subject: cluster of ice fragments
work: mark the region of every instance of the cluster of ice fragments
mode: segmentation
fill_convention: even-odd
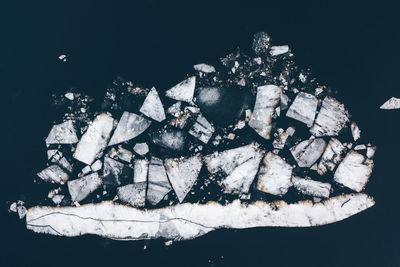
[[[43,194],[48,199],[27,211],[27,227],[37,232],[69,236],[90,233],[117,239],[138,239],[162,237],[177,240],[193,238],[221,227],[240,228],[262,226],[314,226],[341,220],[372,206],[374,201],[362,192],[371,176],[375,147],[364,143],[360,130],[343,105],[306,70],[300,70],[294,63],[294,57],[287,45],[271,46],[267,33],[257,33],[254,37],[252,55],[245,55],[238,51],[221,58],[221,64],[215,67],[204,63],[195,65],[193,74],[169,89],[164,90],[140,88],[121,78],[116,79],[106,93],[99,112],[93,112],[87,96],[71,90],[55,103],[66,108],[66,114],[60,122],[53,125],[46,139],[48,166],[37,172],[37,182],[54,184],[52,191]],[[12,209],[17,210],[19,206],[13,204]]]

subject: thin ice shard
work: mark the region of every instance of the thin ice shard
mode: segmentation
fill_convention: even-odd
[[[68,189],[70,193],[71,196],[71,200],[75,202],[79,202],[86,198],[89,194],[93,192],[98,188],[99,188],[102,183],[102,179],[98,174],[97,172],[92,174],[91,174],[81,178],[74,180],[68,182]]]
[[[169,180],[180,202],[182,202],[196,181],[201,168],[202,164],[201,158],[197,156],[192,156],[194,157],[179,159],[167,159],[164,163]]]
[[[31,208],[27,211],[26,218],[27,228],[36,232],[69,237],[90,234],[121,240],[134,240],[158,238],[164,238],[170,240],[184,240],[196,238],[209,232],[221,228],[228,228],[239,229],[257,227],[277,226],[286,227],[306,227],[322,225],[340,221],[372,207],[375,203],[373,199],[365,194],[350,194],[333,197],[316,204],[309,201],[288,204],[284,201],[270,202],[259,201],[242,205],[238,199],[224,206],[213,201],[206,204],[186,203],[157,209],[143,210],[117,204],[110,201],[104,201],[100,203],[83,205],[78,207],[45,207],[39,206]]]
[[[191,103],[193,98],[195,86],[196,84],[196,78],[197,77],[193,76],[189,78],[176,85],[170,89],[166,91],[166,96],[179,101],[182,101]]]
[[[272,117],[274,110],[280,99],[282,91],[280,87],[273,85],[265,85],[257,88],[256,102],[255,103],[251,119],[248,125],[255,130],[259,135],[266,139],[270,139],[270,135],[271,127]]]
[[[313,126],[310,131],[313,135],[317,137],[328,136],[337,136],[348,120],[347,113],[345,109],[343,104],[340,104],[336,99],[327,96],[323,101],[321,108]]]
[[[339,183],[357,192],[361,192],[364,188],[368,180],[371,175],[373,166],[373,160],[367,159],[362,155],[354,151],[350,151],[343,160],[338,167],[334,175],[334,180]]]
[[[359,128],[355,122],[352,122],[351,125],[351,130],[354,141],[356,141],[360,138],[361,134],[361,132]]]
[[[37,174],[38,177],[47,182],[64,184],[68,179],[69,178],[68,174],[63,171],[58,165],[51,165]]]
[[[153,87],[148,94],[143,104],[140,109],[140,112],[149,117],[159,122],[160,122],[166,119],[164,108],[162,103],[159,97],[157,90]]]
[[[290,147],[290,151],[297,163],[299,167],[311,167],[320,157],[324,151],[326,146],[326,142],[321,138],[317,138],[315,139],[309,139],[301,142],[295,146],[291,148]]]
[[[112,130],[114,121],[112,117],[104,113],[97,116],[94,121],[90,124],[87,130],[80,140],[76,148],[76,150],[73,156],[76,159],[89,165],[95,160],[99,153],[101,153],[106,146]]]
[[[287,163],[279,156],[270,152],[264,157],[263,162],[258,175],[257,189],[266,193],[281,196],[287,193],[288,190],[291,185],[292,167]]]
[[[253,143],[246,146],[241,147],[220,152],[216,152],[205,157],[204,160],[210,173],[214,175],[221,173],[224,175],[222,183],[225,193],[248,193],[251,185],[257,173],[259,164],[262,158],[263,153],[259,148],[257,144]]]
[[[302,122],[306,124],[310,128],[313,124],[318,104],[318,101],[316,97],[310,94],[302,92],[300,92],[296,97],[286,113],[286,116]]]
[[[148,185],[146,199],[153,205],[158,204],[165,196],[167,194],[172,190],[172,188],[169,182],[165,168],[161,159],[152,156],[150,163],[148,173]]]
[[[384,103],[380,108],[381,109],[400,109],[400,98],[392,97]]]
[[[284,45],[280,46],[272,46],[270,52],[270,53],[272,56],[276,56],[287,53],[289,50],[289,46],[287,45]]]
[[[132,113],[124,112],[111,139],[108,145],[109,146],[113,145],[130,140],[136,137],[145,131],[150,125],[151,121],[139,115]]]
[[[60,124],[54,125],[51,130],[45,141],[47,146],[51,144],[73,144],[78,142],[78,138],[76,134],[75,128],[74,128],[72,120],[68,120]]]

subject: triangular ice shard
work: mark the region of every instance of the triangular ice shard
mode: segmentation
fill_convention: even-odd
[[[71,119],[60,124],[54,125],[51,130],[45,141],[46,141],[46,145],[55,144],[73,144],[78,142],[78,139]]]
[[[189,78],[176,85],[170,89],[166,91],[166,96],[179,101],[189,102],[190,103],[191,102],[193,98],[196,81],[196,78],[197,77],[193,76]]]
[[[159,97],[157,90],[153,87],[149,93],[148,94],[141,108],[140,107],[140,112],[149,117],[159,122],[160,122],[166,119],[166,118],[163,105]]]
[[[110,141],[108,146],[114,145],[119,143],[127,141],[136,137],[145,131],[150,125],[151,121],[139,115],[132,113],[124,112]]]
[[[194,184],[197,179],[199,173],[202,166],[202,162],[200,156],[193,156],[193,157],[181,159],[167,159],[165,162],[165,166],[168,176],[170,182],[180,202],[182,202]]]
[[[93,192],[102,184],[102,180],[99,176],[98,173],[94,173],[81,178],[71,181],[68,182],[68,189],[70,193],[71,197],[72,202],[79,202],[86,198],[89,194]]]
[[[158,204],[165,196],[168,193],[172,190],[172,188],[169,182],[162,160],[156,157],[152,157],[150,162],[148,174],[147,200],[153,205]]]

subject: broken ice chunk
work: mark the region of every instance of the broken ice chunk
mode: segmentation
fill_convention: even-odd
[[[25,216],[27,211],[25,206],[24,205],[20,205],[17,207],[17,211],[19,218],[19,219],[23,219]]]
[[[54,125],[51,130],[45,141],[47,146],[51,144],[73,144],[78,142],[78,140],[74,126],[72,120],[68,120],[60,124]]]
[[[135,183],[146,182],[147,178],[147,177],[149,162],[147,159],[136,159],[134,163],[134,173],[133,182]]]
[[[55,149],[51,149],[47,151],[47,156],[48,160],[49,160],[59,151]]]
[[[359,128],[355,122],[352,122],[351,125],[351,130],[354,141],[357,141],[360,137],[361,132]]]
[[[158,204],[165,196],[167,194],[172,190],[172,188],[169,182],[162,160],[156,157],[152,157],[150,163],[148,173],[148,185],[146,199],[153,205]]]
[[[342,128],[343,128],[348,120],[347,113],[345,109],[343,104],[341,104],[335,99],[327,96],[323,101],[321,108],[313,126],[310,131],[313,135],[317,137],[326,136],[337,136]]]
[[[268,154],[264,157],[263,162],[258,175],[257,189],[266,193],[282,196],[282,195],[286,194],[291,184],[292,168],[289,164],[285,162],[282,158],[268,151]]]
[[[318,104],[318,101],[316,97],[310,94],[302,92],[300,92],[296,97],[286,113],[286,116],[302,122],[306,124],[309,127],[311,127],[314,121]]]
[[[325,183],[305,178],[295,177],[293,177],[292,180],[293,185],[296,190],[305,195],[324,198],[328,198],[330,193],[331,187],[330,183]]]
[[[189,131],[189,135],[190,134],[197,138],[204,143],[207,144],[209,140],[213,134],[215,130],[211,123],[209,123],[205,117],[200,114],[199,114],[195,122],[192,127]]]
[[[199,173],[202,166],[202,162],[200,156],[194,156],[189,158],[173,159],[166,159],[164,164],[170,182],[180,202],[182,202],[196,181]]]
[[[89,194],[93,192],[98,188],[99,188],[102,183],[102,179],[99,176],[97,172],[91,174],[81,178],[74,180],[68,182],[68,189],[71,196],[71,200],[74,202],[79,202],[86,198]]]
[[[168,113],[174,116],[174,117],[178,117],[179,115],[180,110],[181,112],[181,107],[182,103],[183,102],[179,101],[169,107],[167,111],[167,113]]]
[[[37,174],[38,177],[47,182],[64,184],[68,179],[69,178],[68,174],[63,171],[58,165],[51,165]]]
[[[271,125],[272,117],[275,107],[278,103],[282,92],[281,88],[274,85],[265,85],[257,88],[256,102],[255,103],[252,116],[249,125],[252,128],[261,136],[266,139],[270,138]]]
[[[273,147],[276,149],[283,149],[289,136],[290,135],[281,128],[278,128],[277,131],[277,133],[273,135],[276,135],[276,137],[273,142]]]
[[[326,146],[326,142],[321,138],[317,138],[315,139],[311,139],[305,140],[296,145],[291,148],[290,147],[290,151],[297,163],[299,167],[311,167],[320,157],[324,151],[324,150]]]
[[[101,160],[96,160],[91,166],[92,171],[96,172],[100,170],[102,168],[102,164]]]
[[[149,117],[159,122],[163,121],[166,118],[163,105],[159,97],[157,90],[153,87],[148,94],[143,104],[140,109],[140,112]]]
[[[392,97],[390,99],[383,104],[380,108],[381,109],[400,109],[400,98]]]
[[[376,147],[370,147],[370,145],[367,149],[366,156],[370,159],[374,156],[376,149]]]
[[[339,183],[355,191],[360,192],[363,190],[371,175],[373,166],[373,160],[367,159],[362,155],[354,151],[350,151],[343,160],[338,167],[334,175],[334,180]]]
[[[147,144],[148,143],[137,143],[133,148],[134,151],[138,154],[142,156],[148,153],[149,152],[149,148]]]
[[[90,124],[87,130],[80,140],[76,148],[75,152],[73,156],[76,159],[89,165],[95,160],[99,153],[101,153],[106,146],[112,130],[114,121],[112,117],[104,113],[97,116],[94,121]]]
[[[259,164],[262,158],[263,153],[259,148],[258,144],[253,143],[248,145],[220,152],[216,152],[204,158],[206,164],[209,172],[214,175],[220,173],[224,176],[222,183],[225,193],[248,193],[251,185],[257,173]]]
[[[263,32],[259,32],[255,34],[254,33],[252,48],[256,55],[259,55],[266,52],[270,45],[270,37],[267,33]]]
[[[64,95],[67,99],[68,99],[72,101],[73,99],[74,101],[74,94],[70,92],[69,92]]]
[[[150,125],[151,121],[137,114],[131,113],[125,111],[121,117],[120,121],[119,121],[116,129],[108,145],[109,146],[113,145],[130,140],[136,137],[145,131]]]
[[[116,186],[121,184],[120,177],[122,174],[124,168],[124,164],[111,158],[107,156],[104,157],[103,179],[103,181],[104,185],[112,185]]]
[[[361,144],[362,145],[356,145],[354,148],[354,150],[365,150],[367,147],[365,145]]]
[[[216,71],[214,67],[211,65],[206,64],[202,63],[198,64],[197,64],[193,66],[195,70],[200,72],[207,73],[211,73]]]
[[[346,148],[340,141],[335,138],[331,138],[331,139],[325,149],[317,168],[317,172],[321,175],[323,175],[327,170],[332,171],[333,171],[335,167],[342,159],[343,154],[346,150]]]
[[[57,205],[59,205],[62,201],[64,199],[64,195],[61,195],[57,194],[52,197],[52,201]]]
[[[155,144],[163,147],[169,149],[177,151],[181,150],[184,148],[186,136],[187,135],[186,133],[179,130],[171,129],[164,129],[162,130],[161,130],[155,134],[152,140]]]
[[[290,100],[288,96],[284,94],[281,94],[280,105],[280,107],[282,111],[287,109],[288,107],[289,102]]]
[[[143,207],[145,204],[146,184],[145,182],[141,182],[139,183],[129,184],[125,186],[119,187],[117,189],[117,194],[120,200],[129,204],[132,206],[137,207]]]
[[[289,50],[289,46],[287,45],[284,45],[280,46],[272,46],[270,52],[271,55],[274,56],[275,56],[287,53]]]
[[[73,167],[72,166],[69,162],[65,157],[60,157],[62,158],[58,159],[55,157],[53,157],[51,161],[51,162],[56,163],[68,171],[71,172],[73,171]]]
[[[173,99],[180,101],[188,102],[191,103],[193,98],[196,81],[196,78],[197,77],[193,76],[189,78],[176,85],[170,89],[166,91],[166,96]]]
[[[128,163],[130,163],[133,157],[133,156],[132,152],[119,146],[118,149],[118,157],[119,159]]]

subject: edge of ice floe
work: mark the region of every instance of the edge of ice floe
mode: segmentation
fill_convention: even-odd
[[[217,229],[224,228],[238,229],[260,227],[308,227],[328,224],[340,221],[363,211],[375,205],[373,198],[363,193],[357,193],[332,197],[319,203],[313,203],[309,201],[302,201],[292,204],[288,204],[283,201],[268,202],[262,201],[246,204],[236,200],[226,205],[222,205],[216,202],[209,202],[205,204],[185,203],[157,209],[142,210],[108,201],[94,204],[88,204],[76,207],[58,207],[38,206],[30,208],[26,213],[26,228],[35,232],[71,237],[87,234],[93,234],[108,238],[122,240],[134,240],[160,238],[175,240],[181,240],[192,239]]]

